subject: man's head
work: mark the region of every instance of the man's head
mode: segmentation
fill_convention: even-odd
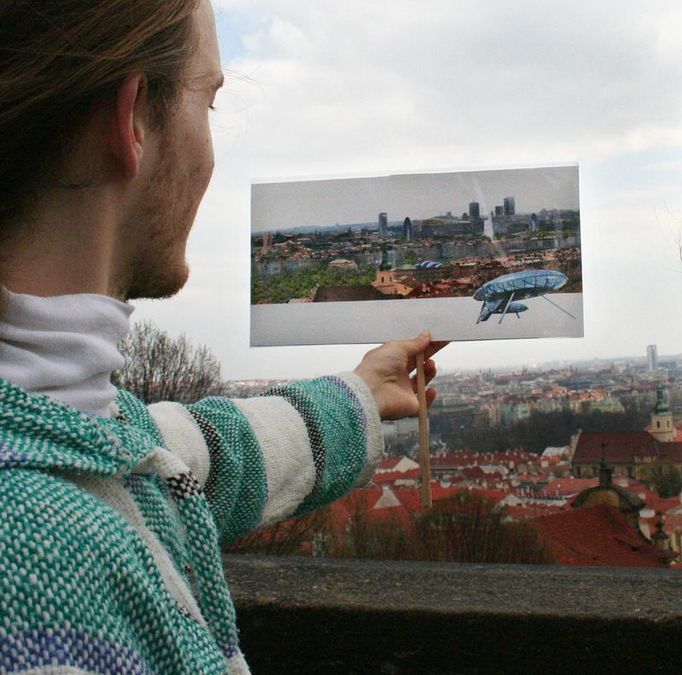
[[[213,158],[207,113],[222,79],[212,11],[208,0],[52,0],[48,4],[29,0],[5,0],[0,6],[0,186],[0,241],[21,231],[28,223],[39,228],[37,212],[44,216],[46,204],[74,212],[72,195],[80,195],[84,204],[94,192],[101,197],[102,213],[116,211],[118,231],[108,244],[117,274],[117,294],[129,297],[169,295],[181,288],[187,275],[184,254],[185,240],[212,170]],[[91,216],[99,216],[96,201]]]

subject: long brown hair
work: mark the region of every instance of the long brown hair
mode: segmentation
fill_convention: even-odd
[[[0,241],[4,229],[21,219],[33,196],[43,189],[59,184],[59,169],[64,153],[94,105],[111,97],[126,76],[137,73],[146,74],[154,122],[161,125],[182,84],[183,69],[194,46],[192,14],[199,0],[3,0],[0,4]]]

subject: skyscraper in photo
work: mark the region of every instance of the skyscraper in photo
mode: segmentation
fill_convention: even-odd
[[[658,366],[657,345],[647,345],[647,368],[650,373],[656,370]]]
[[[406,217],[403,224],[403,239],[408,242],[412,240],[412,222],[410,218]]]
[[[504,208],[504,216],[511,216],[515,215],[515,199],[512,195],[504,198],[503,202]]]
[[[382,212],[378,214],[379,235],[383,237],[387,235],[388,231],[388,227],[387,212]]]
[[[480,204],[477,202],[469,202],[469,220],[474,223],[480,219]]]

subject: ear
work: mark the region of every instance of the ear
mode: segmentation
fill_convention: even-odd
[[[120,85],[116,93],[115,103],[113,108],[109,136],[111,150],[120,171],[127,180],[131,180],[138,175],[145,144],[147,128],[147,94],[146,77],[138,74],[126,78]]]

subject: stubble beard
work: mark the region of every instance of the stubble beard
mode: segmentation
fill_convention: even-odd
[[[145,199],[133,226],[141,235],[139,248],[129,271],[129,281],[127,285],[126,299],[158,299],[172,297],[183,288],[189,278],[189,268],[185,256],[186,240],[197,210],[191,201],[188,180],[178,169],[180,165],[170,133],[164,152],[164,160],[159,165],[150,182]]]

